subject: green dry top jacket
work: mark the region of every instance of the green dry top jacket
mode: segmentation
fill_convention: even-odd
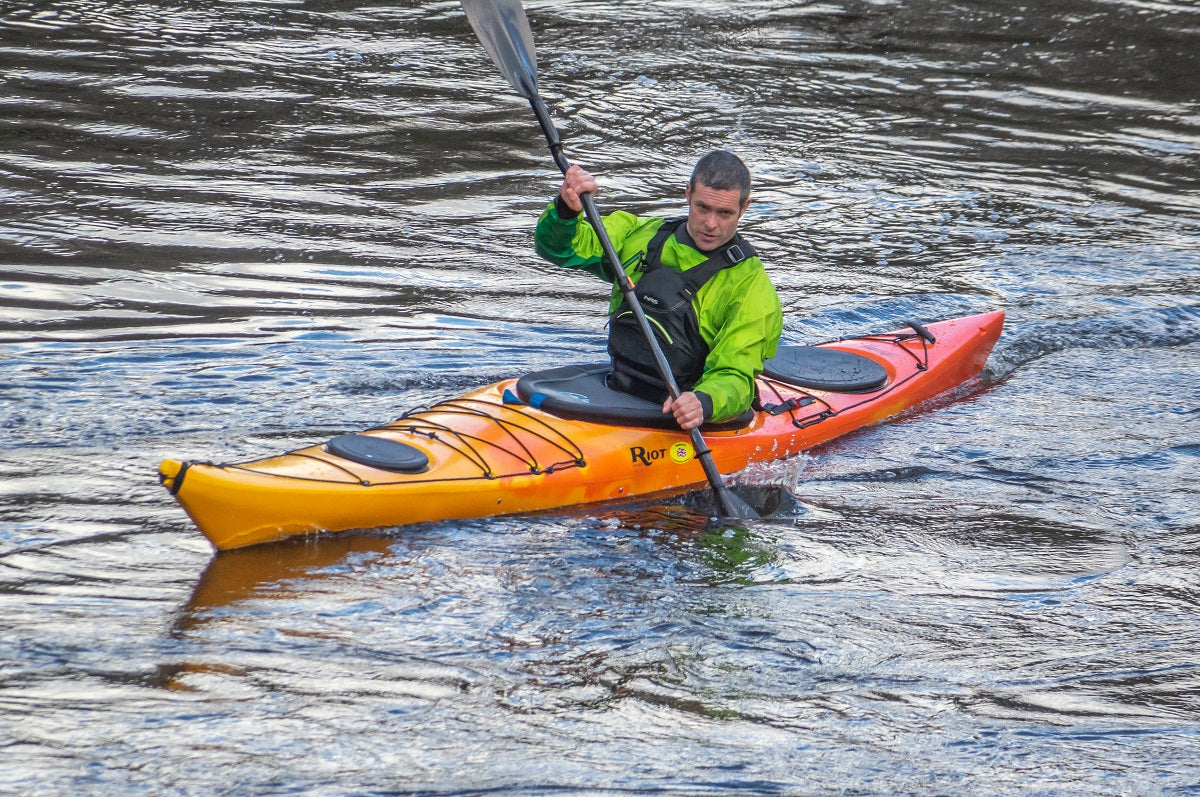
[[[779,298],[759,258],[755,256],[717,272],[697,293],[693,303],[701,334],[710,348],[702,376],[692,389],[703,404],[707,421],[720,422],[734,418],[749,408],[756,394],[755,379],[762,371],[764,361],[775,354],[782,329],[782,316]],[[602,249],[592,225],[580,216],[563,219],[553,201],[540,217],[534,234],[537,253],[555,265],[586,271],[607,281],[612,281],[604,267]],[[641,273],[638,269],[649,242],[665,219],[657,217],[639,217],[619,211],[603,217],[604,226],[628,276],[635,284]],[[707,255],[673,237],[665,242],[661,255],[661,265],[683,271],[705,262]],[[623,300],[620,289],[614,286],[610,307],[610,316]]]

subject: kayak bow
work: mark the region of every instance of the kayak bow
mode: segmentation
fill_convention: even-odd
[[[493,384],[405,415],[387,425],[262,460],[237,465],[164,460],[158,476],[216,549],[231,549],[302,534],[528,512],[685,492],[707,484],[689,435],[672,426],[657,405],[607,390],[603,365],[555,369]],[[846,433],[884,419],[977,377],[1002,330],[1004,313],[997,311],[893,332],[834,341],[814,347],[783,347],[758,380],[760,408],[737,421],[701,429],[721,473],[732,474],[755,462],[785,458]]]

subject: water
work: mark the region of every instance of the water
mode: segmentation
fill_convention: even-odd
[[[674,213],[691,161],[714,145],[737,148],[759,179],[745,230],[767,259],[787,310],[787,342],[806,342],[1003,307],[1010,320],[982,381],[958,397],[750,475],[754,482],[787,486],[793,499],[761,523],[713,528],[693,503],[436,524],[310,539],[215,555],[153,478],[159,458],[250,459],[384,421],[411,407],[519,372],[602,357],[603,284],[536,261],[530,227],[558,181],[528,109],[495,72],[453,1],[365,5],[312,2],[4,3],[0,26],[0,622],[0,792],[20,794],[749,793],[778,794],[1184,794],[1200,792],[1200,623],[1200,180],[1200,8],[1181,2],[1055,0],[1039,4],[851,2],[530,2],[542,87],[574,158],[603,176],[602,208]]]

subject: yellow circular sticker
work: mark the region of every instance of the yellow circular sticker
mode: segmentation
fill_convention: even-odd
[[[690,461],[693,457],[693,450],[690,444],[686,442],[679,442],[672,445],[669,451],[669,455],[673,462],[677,464],[682,464]]]

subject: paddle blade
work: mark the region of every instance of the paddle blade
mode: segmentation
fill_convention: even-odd
[[[718,506],[725,518],[750,520],[761,519],[760,515],[754,507],[727,488],[723,488],[714,492]]]
[[[462,0],[462,5],[474,31],[493,61],[513,87],[526,99],[533,99],[537,93],[537,67],[532,33],[523,8],[519,0]]]

